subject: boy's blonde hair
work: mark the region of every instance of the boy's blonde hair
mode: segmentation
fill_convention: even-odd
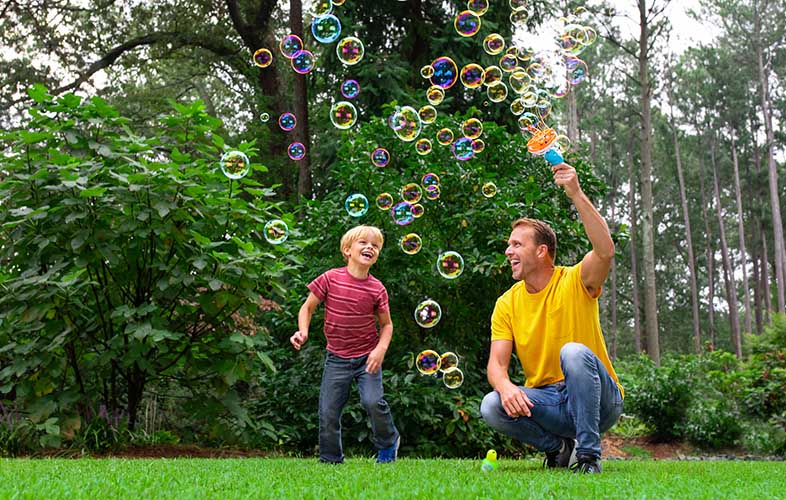
[[[384,238],[381,230],[374,226],[364,225],[359,225],[347,231],[342,237],[340,241],[340,247],[341,253],[345,261],[349,261],[344,253],[344,249],[351,247],[355,241],[364,238],[369,239],[376,239],[379,243],[379,249],[381,250],[384,244]]]

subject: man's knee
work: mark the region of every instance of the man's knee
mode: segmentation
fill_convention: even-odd
[[[495,390],[487,394],[486,394],[481,403],[480,408],[480,412],[483,419],[488,423],[498,413],[501,403],[499,395]]]
[[[580,363],[590,359],[594,354],[588,347],[583,344],[575,342],[568,342],[560,349],[560,362],[563,367],[576,363]]]

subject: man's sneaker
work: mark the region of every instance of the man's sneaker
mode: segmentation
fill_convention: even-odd
[[[591,456],[579,456],[576,464],[571,468],[574,472],[582,474],[600,474],[602,470],[600,458],[595,457]]]
[[[376,463],[388,463],[395,462],[397,458],[397,454],[400,442],[400,435],[391,447],[384,449],[378,451],[378,455]]]
[[[575,450],[576,442],[574,439],[562,438],[562,442],[560,450],[546,453],[546,457],[544,461],[544,468],[565,468],[574,465],[576,461],[576,454]]]

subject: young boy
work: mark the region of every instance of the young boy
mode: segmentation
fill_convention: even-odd
[[[320,390],[319,405],[319,440],[320,462],[343,463],[344,458],[341,439],[341,415],[348,398],[352,381],[357,380],[361,401],[370,418],[374,444],[378,451],[377,464],[396,461],[400,438],[388,404],[383,397],[382,376],[382,362],[392,337],[393,325],[390,317],[387,291],[380,281],[369,274],[370,267],[376,262],[384,242],[382,232],[377,227],[361,225],[350,230],[341,238],[340,249],[348,266],[329,270],[308,284],[310,292],[298,315],[298,330],[289,340],[298,351],[307,340],[311,317],[320,302],[325,301],[324,332],[327,342],[327,353]]]

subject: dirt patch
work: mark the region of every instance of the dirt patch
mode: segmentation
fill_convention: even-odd
[[[626,438],[616,435],[605,435],[602,440],[603,457],[624,459],[635,458],[651,458],[659,460],[670,459],[678,459],[699,453],[691,446],[685,443],[677,442],[671,442],[665,443],[659,442],[655,442],[648,438],[641,437],[633,438]],[[630,452],[635,449],[642,450],[642,455],[638,455]]]

